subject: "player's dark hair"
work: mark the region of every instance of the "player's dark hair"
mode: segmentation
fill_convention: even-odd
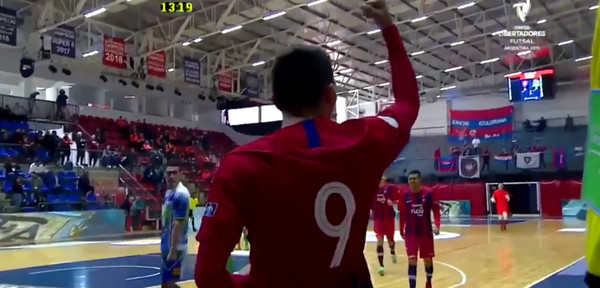
[[[419,178],[423,177],[422,176],[420,171],[418,170],[412,170],[407,174],[410,175],[418,175]]]
[[[277,57],[276,61],[272,70],[272,81],[273,101],[278,109],[293,116],[300,117],[305,117],[307,113],[315,112],[322,98],[325,88],[334,82],[333,70],[328,55],[320,47],[302,46],[297,46]]]

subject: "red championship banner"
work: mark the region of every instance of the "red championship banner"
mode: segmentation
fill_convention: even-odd
[[[231,71],[226,71],[228,72],[221,72],[218,76],[218,89],[223,92],[229,93],[233,93],[233,75]]]
[[[125,43],[123,39],[117,38],[112,38],[105,35],[104,38],[104,44],[103,65],[120,69],[127,69],[127,57],[125,47]]]
[[[166,76],[166,70],[165,68],[166,58],[164,50],[156,53],[152,54],[147,57],[147,72],[148,76],[163,78],[167,77]]]

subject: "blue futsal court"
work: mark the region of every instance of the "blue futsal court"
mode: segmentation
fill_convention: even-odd
[[[20,269],[0,272],[0,283],[15,285],[52,287],[61,288],[141,288],[160,285],[161,281],[160,273],[161,261],[159,254],[144,255],[114,258],[99,260],[68,263]],[[195,255],[188,255],[182,268],[182,281],[192,280],[195,261]],[[249,263],[248,256],[232,256],[235,271],[240,270]],[[0,284],[0,288],[7,287]]]

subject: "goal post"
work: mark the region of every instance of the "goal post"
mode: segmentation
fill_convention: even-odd
[[[541,187],[539,182],[535,182],[504,182],[486,183],[486,204],[488,215],[496,215],[495,205],[491,202],[491,198],[494,192],[500,183],[504,184],[505,188],[511,197],[510,208],[514,215],[523,216],[540,216],[542,211],[541,202]]]

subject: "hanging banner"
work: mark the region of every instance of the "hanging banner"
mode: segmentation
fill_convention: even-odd
[[[438,161],[438,172],[453,172],[457,170],[456,165],[457,158],[453,156],[449,156],[447,157],[441,157]]]
[[[480,177],[480,157],[478,156],[460,156],[459,159],[459,174],[461,177],[471,179]]]
[[[51,44],[52,55],[53,54],[65,57],[74,58],[76,57],[76,46],[75,48],[76,34],[75,29],[76,28],[64,25],[62,25],[54,29]]]
[[[261,95],[259,95],[260,91],[259,78],[258,74],[248,73],[247,73],[245,77],[245,82],[243,95],[247,96],[250,98],[257,98]]]
[[[16,11],[5,7],[0,7],[0,44],[4,44],[12,46],[17,46],[17,15]]]
[[[112,38],[105,35],[104,38],[104,45],[103,64],[104,66],[113,67],[119,69],[127,69],[127,58],[124,40],[116,37]]]
[[[513,106],[508,106],[500,108],[484,110],[465,110],[461,111],[455,110],[450,110],[451,127],[448,136],[449,141],[454,142],[462,142],[466,140],[470,143],[474,138],[485,140],[511,139],[513,130]]]
[[[165,67],[166,63],[166,56],[164,51],[161,51],[156,53],[148,55],[147,60],[146,58],[147,68],[147,75],[149,76],[161,78],[165,78],[166,76],[166,71]]]
[[[201,85],[201,64],[199,60],[189,57],[184,57],[184,81],[188,83],[199,85]]]
[[[542,152],[527,152],[525,153],[517,153],[516,158],[516,167],[522,169],[535,169],[540,168],[541,163],[540,160],[540,153]]]
[[[221,72],[218,76],[218,89],[223,92],[229,93],[233,93],[233,74],[230,70],[225,72]]]

